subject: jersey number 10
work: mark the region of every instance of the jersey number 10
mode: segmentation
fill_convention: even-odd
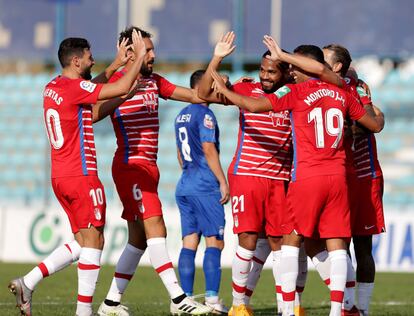
[[[59,114],[56,110],[52,109],[48,109],[46,113],[46,126],[49,140],[54,149],[59,149],[63,146],[64,142],[63,132],[62,131]]]
[[[336,137],[335,141],[331,146],[331,148],[337,148],[342,138],[343,133],[343,129],[344,123],[342,111],[337,108],[329,108],[325,113],[325,120],[323,120],[322,112],[322,108],[316,106],[308,115],[308,124],[315,120],[315,128],[316,148],[325,148],[325,144],[324,129],[328,135]],[[337,120],[337,127],[334,126],[334,121]]]

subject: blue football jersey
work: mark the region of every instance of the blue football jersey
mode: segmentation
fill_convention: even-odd
[[[175,127],[176,141],[183,165],[183,172],[176,189],[176,195],[195,195],[208,193],[219,192],[219,184],[215,176],[208,166],[202,147],[202,142],[207,142],[214,143],[219,152],[219,130],[216,118],[213,112],[207,106],[200,104],[191,104],[180,111],[175,120]]]

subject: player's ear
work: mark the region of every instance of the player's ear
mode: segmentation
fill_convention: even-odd
[[[333,65],[332,70],[336,73],[340,73],[341,69],[342,69],[343,65],[341,62],[337,62]]]
[[[74,55],[71,60],[71,64],[72,62],[74,66],[79,67],[81,63],[81,58],[79,56],[75,55]]]

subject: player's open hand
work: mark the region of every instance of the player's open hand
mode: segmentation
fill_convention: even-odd
[[[236,47],[236,46],[232,44],[234,43],[235,35],[233,31],[229,32],[227,32],[217,43],[215,47],[214,54],[214,56],[223,58],[229,55],[233,52]]]
[[[272,37],[268,35],[264,35],[263,40],[263,42],[265,45],[269,50],[271,54],[270,56],[266,56],[266,58],[268,58],[274,61],[281,59],[281,55],[284,53],[278,44]]]
[[[146,54],[146,50],[145,43],[141,35],[141,32],[138,31],[138,32],[134,29],[132,33],[132,42],[133,42],[132,46],[137,58],[141,58],[142,57]]]
[[[212,77],[214,81],[213,87],[215,92],[218,93],[223,93],[227,88],[225,83],[222,77],[216,71],[212,71],[211,74]]]
[[[137,93],[145,90],[149,86],[149,82],[146,80],[136,80],[134,84],[131,88],[128,94],[123,97],[126,100],[130,99]]]
[[[230,197],[229,187],[227,183],[224,183],[220,185],[221,198],[220,201],[221,204],[225,204],[229,201]]]
[[[118,68],[123,66],[127,63],[131,56],[127,54],[128,49],[132,48],[131,47],[131,45],[127,45],[128,41],[128,39],[127,38],[123,38],[121,41],[121,43],[117,42],[117,54],[115,58],[115,62]]]

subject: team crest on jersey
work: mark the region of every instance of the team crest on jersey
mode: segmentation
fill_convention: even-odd
[[[292,124],[290,124],[290,120],[289,111],[283,111],[281,112],[269,112],[269,116],[272,120],[273,126],[276,127],[288,127]]]
[[[290,92],[291,92],[290,88],[286,86],[282,86],[284,87],[279,88],[275,93],[278,98],[280,98],[289,93]]]
[[[146,106],[147,110],[147,112],[151,114],[152,113],[156,112],[157,108],[158,98],[157,94],[153,92],[149,92],[144,94],[143,95],[143,105]]]
[[[210,129],[214,129],[215,125],[213,119],[209,114],[205,114],[204,121],[204,125],[205,127]]]
[[[95,84],[90,81],[81,81],[80,84],[80,88],[91,93],[95,90],[96,86],[96,84]]]

